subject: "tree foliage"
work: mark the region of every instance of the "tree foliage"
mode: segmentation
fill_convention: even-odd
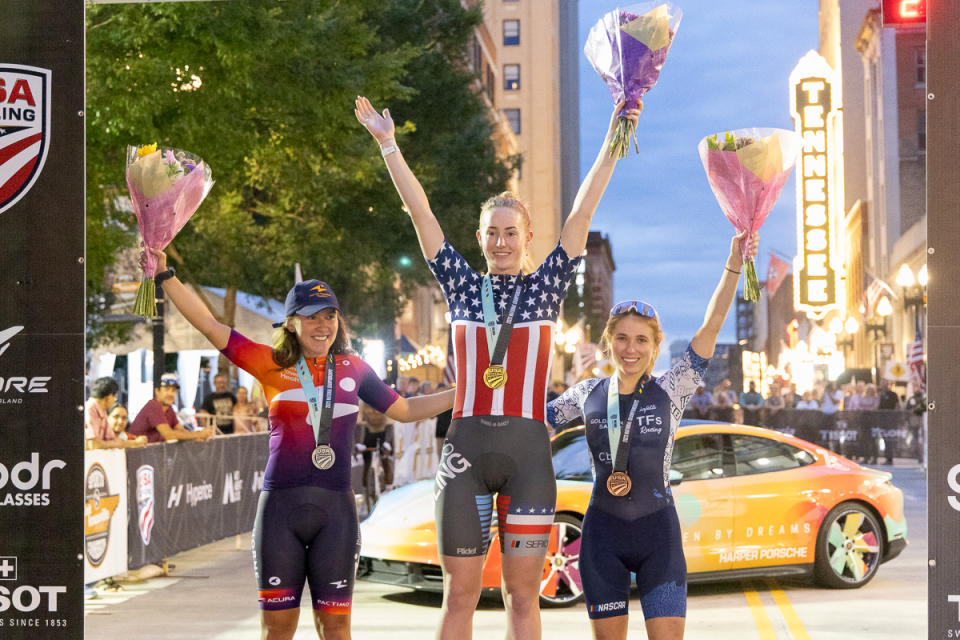
[[[364,93],[379,106],[389,106],[398,126],[398,142],[431,198],[433,208],[452,241],[473,261],[480,256],[473,238],[480,201],[504,187],[511,168],[496,159],[490,137],[492,128],[465,61],[468,40],[481,15],[455,0],[246,0],[238,2],[108,5],[88,8],[87,63],[88,287],[92,320],[96,321],[105,297],[103,275],[120,249],[137,243],[135,219],[111,194],[124,193],[124,146],[153,142],[194,151],[211,165],[217,185],[173,244],[194,281],[281,299],[292,284],[293,265],[299,262],[305,275],[330,282],[355,329],[371,332],[391,325],[409,288],[428,279],[412,227],[394,191],[374,142],[353,117],[353,98]],[[403,256],[413,258],[412,267],[398,267]]]

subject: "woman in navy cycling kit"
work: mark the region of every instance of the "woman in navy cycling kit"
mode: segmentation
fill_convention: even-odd
[[[686,567],[679,523],[668,480],[675,432],[688,402],[699,385],[736,292],[742,265],[740,246],[741,236],[734,237],[721,279],[709,303],[703,323],[680,360],[658,379],[650,378],[664,336],[659,317],[653,306],[637,300],[618,303],[612,309],[601,339],[602,350],[615,361],[616,373],[609,378],[593,378],[578,383],[548,405],[548,420],[557,428],[584,423],[594,471],[594,486],[583,523],[579,565],[588,612],[596,640],[621,640],[627,637],[630,575],[635,572],[649,639],[671,640],[683,637],[686,608]],[[756,255],[757,233],[751,235],[749,255]]]
[[[601,151],[580,188],[555,249],[535,271],[525,272],[522,266],[532,235],[530,214],[524,204],[508,192],[490,199],[482,206],[477,238],[486,259],[486,274],[475,272],[447,241],[422,188],[397,147],[389,111],[378,113],[366,98],[357,97],[355,115],[377,141],[393,182],[414,224],[425,260],[444,291],[450,310],[456,368],[456,396],[453,419],[444,444],[436,480],[437,535],[444,577],[444,598],[437,638],[470,639],[472,619],[481,591],[481,575],[490,535],[492,511],[496,506],[502,555],[502,586],[508,618],[507,637],[534,640],[540,637],[539,590],[556,501],[556,487],[545,424],[545,401],[558,311],[585,247],[590,221],[617,161],[607,151],[617,119],[613,116]],[[628,113],[635,124],[639,108]]]
[[[261,615],[262,638],[269,640],[291,639],[297,628],[304,582],[309,582],[317,633],[324,640],[349,639],[353,584],[360,544],[356,505],[351,486],[351,463],[359,400],[398,421],[411,422],[435,415],[453,406],[453,392],[404,399],[383,383],[364,361],[350,352],[347,330],[334,292],[324,283],[313,279],[298,283],[287,293],[284,322],[278,324],[273,346],[255,343],[216,319],[195,293],[186,288],[166,266],[166,254],[152,250],[158,261],[157,281],[184,317],[233,363],[252,374],[261,384],[269,404],[270,450],[254,527],[252,544]]]

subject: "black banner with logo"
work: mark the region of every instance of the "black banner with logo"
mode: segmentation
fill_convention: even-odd
[[[37,2],[33,0],[4,0],[0,28],[0,638],[82,639],[83,635],[83,525],[84,467],[82,406],[84,401],[84,8],[82,2]]]
[[[128,481],[128,510],[129,514],[128,547],[129,568],[134,569],[146,564],[157,563],[172,554],[252,529],[268,454],[268,434],[251,435],[217,438],[205,443],[185,441],[173,444],[152,445],[141,449],[128,449],[126,453]]]

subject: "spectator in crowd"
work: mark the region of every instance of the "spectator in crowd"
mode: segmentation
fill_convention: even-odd
[[[770,388],[767,397],[764,402],[768,415],[772,415],[784,408],[785,408],[785,402],[779,384],[774,383]]]
[[[557,380],[553,380],[548,390],[547,395],[547,401],[548,403],[561,395],[565,391],[566,387],[561,381]]]
[[[885,379],[880,380],[879,403],[879,409],[889,409],[893,410],[898,409],[900,404],[899,397],[896,392],[890,389],[889,382]]]
[[[707,419],[709,414],[712,403],[712,398],[711,394],[705,392],[705,388],[701,383],[690,400],[690,406],[696,418],[701,419]]]
[[[787,384],[785,389],[782,393],[783,404],[785,409],[792,409],[797,408],[799,398],[797,396],[795,383],[791,382]]]
[[[436,420],[435,435],[437,447],[436,448],[438,459],[441,457],[443,444],[445,440],[452,418],[452,408],[444,412],[437,415]],[[450,387],[442,382],[437,385],[436,392],[442,392]]]
[[[916,415],[922,415],[926,408],[926,401],[924,395],[921,390],[916,390],[913,394],[907,401],[905,407],[907,410],[911,411]]]
[[[230,390],[228,377],[222,373],[217,373],[214,378],[214,391],[204,399],[201,410],[196,415],[201,419],[200,424],[207,426],[213,424],[222,434],[232,434],[234,430],[233,409],[237,402],[236,398]]]
[[[362,439],[357,445],[357,450],[362,453],[364,487],[367,486],[369,470],[372,464],[372,457],[373,451],[378,451],[384,474],[383,483],[384,481],[383,491],[387,491],[393,488],[394,454],[394,436],[393,423],[388,421],[387,416],[363,402],[361,412],[361,418],[363,422],[363,432]]]
[[[154,390],[154,398],[146,403],[135,418],[129,429],[130,433],[136,436],[146,436],[148,443],[155,443],[167,440],[193,440],[206,441],[215,434],[212,425],[199,431],[189,431],[183,427],[172,407],[176,399],[179,388],[178,377],[173,373],[164,373]]]
[[[86,449],[97,449],[120,448],[135,446],[142,446],[143,442],[138,442],[119,437],[111,427],[109,416],[109,409],[115,405],[119,390],[117,382],[111,377],[102,377],[94,381],[91,386],[91,394],[85,405],[85,414],[84,425],[86,445]]]
[[[812,391],[808,390],[803,393],[801,400],[797,403],[795,408],[799,410],[819,410],[819,403],[814,397]]]
[[[732,389],[732,384],[729,379],[725,379],[714,388],[712,399],[713,403],[711,413],[713,419],[723,421],[732,421],[733,417],[733,406],[736,402],[736,396]]]
[[[145,436],[133,436],[126,431],[129,423],[128,412],[124,405],[116,403],[108,410],[107,418],[109,426],[118,440],[125,442],[124,447],[138,447],[147,445],[147,440]]]
[[[404,397],[416,397],[419,391],[420,383],[419,379],[411,375],[407,380],[407,384],[404,393]]]
[[[857,410],[866,411],[871,411],[879,409],[879,398],[876,387],[872,383],[865,386],[864,395],[857,401]]]
[[[235,433],[254,432],[258,431],[257,424],[259,419],[256,405],[248,400],[249,393],[245,387],[239,386],[236,392],[236,403],[233,407],[233,420]]]
[[[741,392],[739,396],[739,401],[744,415],[743,420],[745,424],[756,426],[760,424],[760,410],[763,406],[763,397],[756,389],[756,382],[751,380],[748,384],[748,391]]]
[[[842,409],[843,399],[843,392],[838,388],[834,382],[831,381],[826,383],[822,396],[822,402],[820,411],[826,414],[833,414]]]
[[[845,398],[844,406],[845,410],[853,411],[862,410],[861,404],[866,392],[866,382],[861,380],[856,382],[849,397]]]
[[[425,395],[429,395],[433,393],[432,384],[428,381],[424,381],[419,387],[417,391],[416,395],[422,396]]]

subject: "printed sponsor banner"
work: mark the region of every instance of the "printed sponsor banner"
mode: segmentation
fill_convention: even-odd
[[[84,521],[84,583],[88,584],[98,580],[124,573],[127,569],[127,475],[125,454],[124,450],[94,450],[85,452],[84,501],[83,515]]]
[[[128,508],[131,515],[128,525],[128,565],[132,569],[161,561],[172,554],[252,529],[268,454],[268,433],[216,438],[206,443],[190,442],[152,445],[125,451],[128,488]]]
[[[60,640],[83,638],[83,607],[84,537],[80,506],[84,501],[83,402],[84,398],[84,242],[85,224],[84,145],[84,3],[37,2],[33,0],[4,0],[0,34],[0,376],[0,636],[5,640],[28,638]]]

